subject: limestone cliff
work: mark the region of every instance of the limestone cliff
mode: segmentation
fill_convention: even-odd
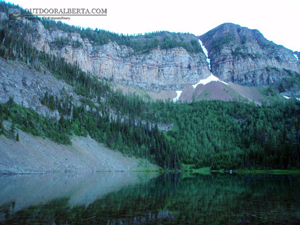
[[[206,57],[202,51],[198,53],[191,53],[182,47],[178,47],[167,49],[162,49],[158,47],[148,52],[139,53],[135,52],[132,48],[125,45],[121,45],[111,41],[106,44],[99,45],[75,32],[67,32],[57,29],[46,29],[42,23],[38,21],[27,21],[29,29],[35,32],[28,32],[28,39],[37,49],[42,50],[50,54],[60,57],[73,64],[78,64],[81,69],[88,71],[99,77],[103,77],[113,82],[134,87],[140,89],[156,92],[163,90],[182,90],[186,87],[197,83],[200,79],[204,79],[210,75],[209,67],[206,61]],[[283,78],[300,73],[300,62],[297,58],[299,54],[269,41],[257,30],[253,30],[233,24],[225,23],[199,37],[208,51],[211,62],[211,72],[220,79],[226,82],[231,82],[243,85],[257,86],[278,84]]]
[[[214,29],[199,37],[208,51],[211,62],[211,69],[213,74],[222,80],[228,82],[232,82],[244,85],[256,86],[265,85],[270,85],[278,83],[281,79],[288,76],[300,73],[300,63],[296,56],[298,53],[285,48],[265,39],[263,35],[257,30],[253,30],[233,24],[227,23],[221,25]]]
[[[157,92],[161,90],[177,90],[196,83],[201,79],[209,76],[209,70],[203,52],[195,53],[190,53],[181,47],[166,49],[155,48],[148,53],[140,54],[136,54],[133,49],[124,45],[119,45],[115,42],[111,42],[101,45],[95,45],[86,38],[82,38],[79,33],[70,33],[59,30],[47,30],[40,21],[28,21],[28,25],[34,32],[28,33],[28,40],[38,49],[65,59],[67,61],[73,64],[77,63],[83,70],[92,72],[94,75],[106,78],[116,83],[128,85],[141,89]],[[57,40],[64,40],[64,44],[57,46]]]
[[[36,48],[56,57],[65,59],[69,63],[78,65],[81,69],[112,82],[152,92],[183,90],[188,87],[196,84],[201,80],[210,76],[211,72],[221,80],[227,82],[231,82],[243,85],[254,86],[279,84],[284,79],[282,91],[291,91],[290,84],[296,80],[300,87],[300,52],[294,52],[265,39],[258,30],[253,30],[230,23],[223,24],[199,37],[208,51],[208,56],[211,64],[207,63],[206,56],[202,50],[195,35],[177,33],[161,32],[160,39],[154,35],[124,36],[107,32],[103,35],[96,31],[83,31],[78,28],[74,28],[64,24],[53,24],[50,28],[45,21],[40,19],[29,20],[23,17],[16,32],[22,36]],[[128,44],[138,42],[143,51],[137,51],[133,45]],[[5,13],[0,14],[2,20],[8,20]],[[96,35],[101,41],[95,41],[91,36]],[[128,40],[127,44],[117,40],[124,39]],[[194,48],[198,47],[197,51],[190,51],[189,47]],[[108,33],[112,39],[105,37]],[[16,52],[16,46],[11,50]],[[150,42],[151,48],[146,47]]]
[[[57,110],[53,111],[48,108],[41,103],[41,100],[44,96],[46,92],[50,95],[57,97],[60,99],[68,96],[72,96],[74,105],[79,105],[79,96],[74,92],[72,87],[65,82],[61,80],[56,79],[49,71],[43,68],[43,72],[37,70],[31,66],[26,64],[19,61],[7,61],[0,57],[0,104],[6,103],[11,96],[13,98],[14,102],[27,108],[31,108],[32,109],[41,115],[47,117],[53,117],[59,120],[60,116]]]

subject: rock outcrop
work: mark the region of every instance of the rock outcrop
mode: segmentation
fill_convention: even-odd
[[[11,96],[13,98],[14,102],[27,108],[31,108],[32,109],[41,115],[54,118],[59,119],[60,116],[57,110],[53,111],[47,107],[41,104],[41,100],[44,96],[46,92],[50,95],[57,97],[60,99],[68,95],[73,97],[73,102],[75,105],[79,104],[79,96],[74,92],[72,87],[61,80],[56,79],[50,72],[43,68],[43,71],[38,71],[33,67],[19,61],[7,61],[0,57],[0,104],[6,103]]]
[[[300,54],[268,41],[258,30],[253,30],[230,23],[223,24],[199,37],[208,51],[209,65],[204,53],[197,44],[197,37],[191,34],[178,34],[167,32],[161,32],[160,40],[146,35],[137,37],[126,37],[130,42],[121,42],[116,38],[112,41],[97,41],[106,36],[95,31],[83,32],[79,29],[71,28],[65,29],[61,28],[68,25],[55,25],[49,26],[37,19],[30,20],[23,18],[20,27],[24,26],[21,35],[25,34],[25,39],[37,49],[65,60],[73,65],[77,65],[83,70],[112,82],[152,92],[171,91],[183,90],[189,86],[197,84],[199,80],[209,77],[211,73],[223,81],[236,83],[242,85],[255,86],[279,84],[282,79],[300,75]],[[127,43],[137,43],[146,48],[142,51],[137,51],[134,46]],[[147,49],[147,39],[157,41],[155,45]],[[170,40],[169,46],[165,47],[162,40]],[[198,47],[197,51],[188,50],[190,46]],[[1,13],[1,20],[6,20],[5,13]],[[92,39],[94,34],[98,39]],[[114,34],[120,38],[125,38]]]
[[[109,81],[153,92],[159,92],[163,90],[182,90],[189,86],[197,83],[200,79],[204,79],[212,73],[221,80],[250,86],[272,85],[278,83],[285,77],[300,74],[299,52],[294,52],[265,39],[258,30],[253,30],[230,23],[223,24],[199,37],[208,51],[210,60],[211,72],[204,52],[194,53],[188,52],[184,47],[178,47],[167,49],[156,48],[145,52],[137,52],[130,47],[111,41],[106,44],[97,44],[87,38],[83,38],[80,33],[63,31],[59,29],[46,29],[41,21],[23,19],[27,27],[27,40],[36,48],[49,54],[64,58],[68,63],[77,64],[83,71],[88,71],[97,76],[105,78]],[[182,36],[181,38],[197,38],[190,34],[186,37]]]
[[[82,38],[79,33],[73,33],[62,31],[58,29],[46,29],[40,21],[27,21],[28,25],[34,32],[29,32],[27,37],[34,47],[47,53],[60,57],[73,64],[78,64],[81,69],[88,71],[97,76],[106,78],[112,82],[131,86],[140,89],[156,92],[163,90],[182,90],[188,86],[196,83],[201,79],[208,77],[210,73],[206,58],[203,52],[195,53],[189,53],[183,47],[172,48],[168,50],[157,48],[147,53],[137,53],[131,48],[124,45],[119,45],[115,42],[109,42],[108,44],[98,45],[95,44],[87,38]],[[251,86],[270,85],[278,83],[285,77],[300,73],[300,63],[298,59],[299,52],[294,52],[265,39],[263,35],[257,30],[253,30],[233,24],[225,23],[199,37],[208,51],[211,62],[211,72],[221,80]],[[57,40],[64,40],[64,44],[57,46]]]
[[[257,30],[253,30],[230,23],[226,23],[221,25],[199,37],[208,51],[211,62],[211,67],[212,73],[220,79],[226,82],[232,82],[244,85],[255,86],[276,84],[284,77],[300,73],[300,63],[295,55],[299,54],[269,41]]]
[[[209,75],[209,70],[203,52],[195,53],[189,53],[183,47],[173,48],[168,50],[157,48],[148,53],[140,54],[136,54],[131,47],[123,46],[119,46],[116,42],[112,42],[102,45],[94,45],[86,38],[82,39],[79,33],[70,33],[59,30],[47,30],[40,21],[28,21],[28,25],[34,32],[28,33],[28,39],[38,50],[42,50],[49,54],[55,55],[63,58],[67,61],[73,64],[78,64],[81,69],[92,72],[94,75],[106,78],[111,81],[122,84],[132,86],[136,88],[157,92],[161,90],[177,90],[182,89],[188,85],[192,85]],[[59,47],[54,43],[58,40],[66,40],[67,44]]]
[[[56,79],[55,76],[42,66],[42,71],[38,71],[33,67],[19,61],[7,61],[0,57],[0,104],[8,102],[10,98],[13,98],[14,102],[27,108],[32,109],[42,116],[59,119],[61,116],[57,110],[53,111],[41,103],[41,101],[44,97],[45,93],[47,93],[54,96],[54,98],[63,99],[68,97],[72,97],[72,103],[77,106],[81,105],[80,99],[84,97],[79,95],[74,92],[73,87],[61,80]],[[108,111],[109,116],[113,121],[117,121],[119,116],[122,123],[129,123],[129,119],[125,116],[120,115],[114,110],[110,108]],[[168,131],[173,129],[173,124],[157,123],[158,128],[160,130]],[[146,126],[147,121],[135,118],[133,122],[137,125],[141,123]],[[154,127],[156,123],[152,123],[148,121],[150,129]],[[86,110],[95,110],[86,105]],[[101,101],[105,102],[105,97]],[[97,101],[93,102],[98,105]]]

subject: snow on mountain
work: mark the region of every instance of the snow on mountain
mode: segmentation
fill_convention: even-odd
[[[209,57],[208,56],[208,51],[207,50],[200,39],[199,38],[199,43],[201,47],[202,48],[204,53],[206,57],[206,60],[208,64],[210,70],[211,70],[211,66]]]
[[[200,80],[197,84],[193,85],[192,85],[195,89],[197,86],[197,85],[201,84],[205,85],[209,83],[214,81],[217,82],[221,82],[227,85],[229,84],[227,83],[222,81],[218,78],[212,74],[210,76],[204,79]]]
[[[283,97],[287,99],[291,99],[291,97],[282,95]],[[296,100],[300,101],[300,98],[295,97]]]
[[[204,79],[200,80],[197,84],[191,86],[195,87],[194,88],[194,90],[197,86],[197,85],[201,84],[205,85],[209,83],[214,81],[217,82],[221,82],[227,85],[228,85],[227,83],[222,81],[211,73],[210,76]],[[208,56],[208,52],[207,50],[200,39],[199,38],[199,43],[201,46],[206,57],[206,60],[208,64],[210,71],[211,69],[210,60]]]
[[[176,91],[177,95],[174,99],[173,97],[173,101],[174,103],[177,102],[182,92],[183,91]]]

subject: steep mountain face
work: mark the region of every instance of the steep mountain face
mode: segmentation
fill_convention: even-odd
[[[263,104],[259,107],[241,102],[249,100],[259,104],[261,98],[273,97],[280,100],[277,91],[287,98],[282,92],[292,91],[300,93],[299,55],[266,40],[258,31],[254,31],[231,24],[224,24],[200,37],[202,41],[196,39],[184,41],[185,35],[172,39],[174,34],[164,33],[159,39],[152,35],[142,35],[136,38],[92,30],[86,30],[36,18],[17,20],[0,16],[0,104],[1,118],[0,125],[1,133],[17,142],[23,142],[26,137],[14,132],[16,127],[35,135],[40,135],[62,144],[71,144],[71,136],[88,136],[126,154],[149,159],[166,169],[180,169],[182,164],[193,164],[196,168],[209,167],[213,169],[260,168],[265,165],[269,168],[293,168],[299,165],[299,154],[300,144],[295,141],[298,133],[299,109],[297,99],[285,100],[289,103]],[[184,100],[193,104],[177,104],[161,101],[145,101],[147,91],[140,91],[142,98],[130,93],[126,97],[119,91],[113,90],[109,82],[97,77],[103,77],[110,81],[153,91],[173,90],[173,102]],[[277,84],[272,87],[255,87],[264,84]],[[219,99],[224,101],[209,101],[195,102],[199,100],[213,100]],[[9,129],[2,120],[11,122]],[[9,142],[5,149],[14,149]],[[140,41],[149,37],[151,41]],[[81,69],[89,71],[85,74]],[[160,129],[169,132],[162,133]]]
[[[207,78],[212,74],[224,82],[250,86],[277,85],[284,81],[281,85],[279,92],[285,92],[289,95],[300,94],[296,93],[300,84],[300,53],[292,51],[265,39],[258,30],[253,30],[230,23],[223,24],[199,37],[189,34],[161,32],[145,35],[127,37],[111,33],[107,36],[98,30],[85,32],[67,25],[59,25],[48,26],[46,22],[38,19],[29,20],[24,17],[20,23],[20,28],[17,32],[24,36],[35,48],[48,54],[61,58],[74,65],[78,65],[82,70],[90,72],[96,76],[104,78],[113,83],[125,85],[157,94],[167,91],[169,96],[176,96],[175,92],[188,90],[190,98],[185,100],[191,101],[193,96],[198,94],[190,87]],[[9,20],[5,13],[0,13],[0,19],[4,21]],[[190,46],[199,48],[195,51],[188,50]],[[203,51],[204,47],[208,50],[208,59]],[[132,43],[139,42],[139,51]],[[17,51],[15,45],[12,51]],[[149,43],[153,46],[148,48]],[[68,28],[63,30],[63,26]],[[180,95],[176,95],[179,100]]]
[[[40,103],[44,96],[46,92],[50,95],[55,96],[59,98],[63,98],[67,96],[67,95],[72,96],[74,105],[79,103],[79,96],[74,92],[72,87],[63,81],[55,78],[50,72],[45,69],[42,70],[45,72],[40,72],[29,66],[24,63],[17,61],[7,61],[0,57],[0,104],[6,103],[10,97],[13,97],[14,102],[27,108],[31,108],[38,113],[43,116],[59,119],[60,116],[57,110],[53,111],[47,107]]]
[[[220,79],[227,82],[232,82],[240,84],[254,86],[278,84],[283,78],[300,73],[300,63],[297,57],[298,53],[277,45],[272,42],[265,39],[261,33],[257,30],[253,30],[233,24],[227,23],[221,25],[199,37],[208,51],[209,57],[211,61],[211,67],[212,73]]]
[[[116,83],[132,86],[136,88],[157,92],[163,90],[177,90],[196,83],[201,79],[209,76],[209,70],[203,52],[195,53],[190,53],[181,47],[172,48],[168,50],[157,48],[148,53],[136,54],[133,49],[124,45],[119,46],[116,42],[112,42],[102,45],[96,45],[90,42],[88,38],[83,38],[77,33],[71,33],[58,30],[47,30],[40,21],[27,21],[28,27],[35,32],[29,33],[27,39],[39,50],[43,50],[47,53],[60,57],[73,64],[78,64],[81,69],[91,72],[97,76],[104,77]],[[57,40],[64,40],[66,44],[57,45]]]

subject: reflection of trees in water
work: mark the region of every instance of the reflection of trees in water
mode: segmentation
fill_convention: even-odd
[[[223,175],[183,177],[179,175],[166,174],[145,184],[127,187],[117,192],[110,193],[103,198],[97,200],[88,206],[70,206],[68,198],[57,199],[47,203],[29,207],[13,214],[12,206],[6,205],[1,206],[0,213],[5,215],[4,224],[12,224],[16,223],[27,224],[39,223],[46,224],[148,224],[270,224],[278,223],[295,224],[300,221],[300,199],[299,195],[300,187],[300,179],[296,176],[231,176]]]

